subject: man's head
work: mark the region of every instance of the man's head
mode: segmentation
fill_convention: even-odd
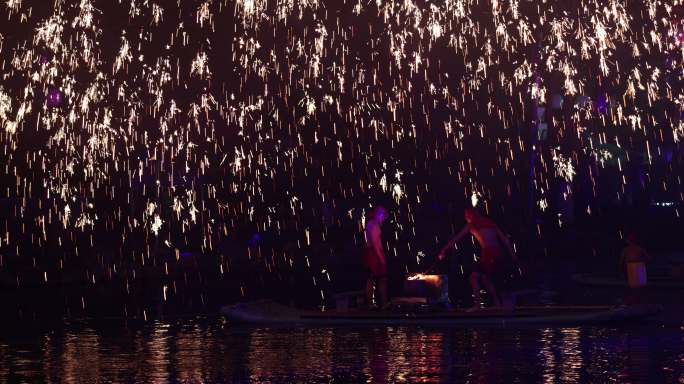
[[[379,205],[378,205],[371,210],[368,215],[369,218],[378,222],[381,223],[387,218],[387,211],[383,206]]]

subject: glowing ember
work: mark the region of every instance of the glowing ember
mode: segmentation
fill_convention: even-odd
[[[409,281],[423,281],[431,285],[435,285],[435,286],[439,284],[442,278],[440,275],[430,275],[422,274],[418,273],[410,276],[406,279]]]

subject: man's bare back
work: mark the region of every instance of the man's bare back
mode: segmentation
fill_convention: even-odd
[[[449,241],[441,250],[438,257],[443,260],[445,251],[451,247],[468,233],[471,233],[478,241],[482,249],[493,250],[501,250],[501,244],[505,245],[511,255],[515,260],[515,255],[507,237],[496,225],[493,221],[482,217],[475,217],[471,214],[466,216],[467,223],[460,232]]]
[[[483,248],[499,248],[500,244],[496,228],[479,228],[481,229],[470,228],[470,232],[478,241],[482,249]]]

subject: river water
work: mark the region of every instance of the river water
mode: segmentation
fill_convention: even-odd
[[[212,315],[149,321],[98,320],[65,321],[58,326],[42,327],[16,332],[6,327],[0,338],[0,382],[93,383],[127,382],[146,383],[354,383],[447,382],[470,383],[684,383],[684,322],[656,319],[645,323],[607,327],[519,329],[479,329],[390,327],[293,329],[289,328],[250,328],[230,324],[220,316]]]

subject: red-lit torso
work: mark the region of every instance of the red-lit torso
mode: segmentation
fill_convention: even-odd
[[[499,248],[499,243],[497,233],[497,226],[492,220],[485,218],[477,218],[468,224],[470,232],[478,241],[482,249],[491,248]]]
[[[492,220],[480,217],[473,220],[468,224],[470,232],[478,241],[481,247],[481,252],[479,262],[481,272],[489,274],[494,274],[497,270],[497,260],[501,255],[501,250],[497,234],[497,226]]]
[[[374,220],[370,220],[366,223],[365,232],[365,242],[366,242],[362,261],[365,268],[373,275],[379,277],[386,275],[386,265],[374,247],[374,243],[381,244],[381,232],[380,223]]]

